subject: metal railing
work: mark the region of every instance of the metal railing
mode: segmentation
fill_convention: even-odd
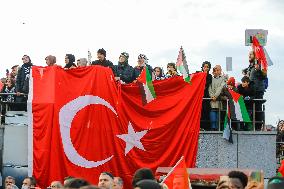
[[[245,100],[245,102],[252,102],[252,110],[247,110],[252,113],[251,124],[252,122],[253,131],[255,131],[256,130],[255,125],[256,127],[256,123],[258,123],[262,124],[264,128],[262,129],[265,129],[265,107],[264,103],[267,101],[264,99],[253,99],[249,100]],[[223,109],[221,104],[225,101],[226,101],[226,108],[228,105],[228,99],[224,100],[218,100],[217,102],[219,103],[218,108],[218,129],[220,132],[222,127],[221,125],[222,121],[224,121],[225,120],[221,118],[221,113],[227,112],[226,111],[226,109]],[[2,116],[6,115],[2,113],[9,111],[10,104],[11,105],[15,105],[19,104],[23,105],[27,103],[25,102],[12,102],[2,101],[2,98],[1,99],[1,116]],[[18,95],[27,97],[27,94],[22,93],[16,94],[18,93],[0,93],[1,98],[2,96],[4,96],[13,95],[17,97]],[[256,113],[263,113],[263,120],[256,120]],[[261,104],[261,111],[256,111],[256,103]],[[237,120],[233,120],[230,122],[235,123],[242,123],[242,121]],[[213,99],[209,98],[203,98],[203,100],[207,101],[211,101]],[[209,122],[210,124],[210,119],[208,120],[201,120],[201,125],[202,123],[203,122]]]
[[[244,122],[252,124],[253,130],[254,131],[256,131],[256,124],[262,124],[262,129],[260,130],[265,130],[265,107],[264,103],[267,101],[264,99],[252,99],[248,100],[244,99],[245,103],[247,103],[251,102],[252,104],[252,109],[247,111],[253,115],[249,118],[251,118],[251,122]],[[229,99],[225,99],[227,100],[217,100],[218,104],[218,131],[221,131],[222,125],[221,125],[224,120],[224,119],[221,118],[221,113],[227,112],[225,111],[227,110],[222,107],[222,103],[226,101],[226,107],[228,107]],[[257,120],[256,117],[256,113],[260,113],[263,114],[263,119],[261,120]],[[231,123],[235,123],[239,124],[240,123],[244,123],[243,121],[237,120],[231,120]],[[256,104],[260,105],[261,107],[261,111],[256,110]],[[203,98],[203,101],[210,101],[213,99],[209,98]],[[209,122],[210,124],[210,119],[208,120],[201,120],[201,125],[202,123],[203,122]]]

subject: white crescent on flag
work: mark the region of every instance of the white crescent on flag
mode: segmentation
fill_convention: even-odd
[[[90,168],[97,167],[109,161],[113,158],[113,154],[105,159],[97,161],[90,161],[81,156],[76,150],[72,142],[70,134],[71,126],[72,121],[77,113],[78,112],[85,107],[89,105],[95,104],[98,105],[103,105],[108,108],[117,116],[117,114],[115,110],[108,102],[101,98],[97,96],[87,95],[83,96],[80,96],[64,105],[60,110],[59,115],[60,132],[61,134],[64,151],[68,159],[74,164],[81,167]]]

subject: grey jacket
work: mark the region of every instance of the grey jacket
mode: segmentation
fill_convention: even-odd
[[[211,99],[214,95],[217,99],[219,97],[222,91],[222,90],[226,83],[226,80],[224,76],[219,76],[215,78],[215,77],[212,78],[212,82],[210,86],[209,87],[209,95]],[[210,102],[211,108],[219,108],[219,104],[221,104],[217,101],[213,102],[213,101]]]

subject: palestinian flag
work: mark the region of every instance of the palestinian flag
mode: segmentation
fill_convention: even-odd
[[[278,168],[278,172],[277,176],[283,177],[284,175],[284,160],[282,160],[281,163],[279,170]]]
[[[251,122],[249,115],[247,111],[246,106],[243,99],[243,96],[236,92],[232,90],[228,90],[232,97],[234,108],[235,118],[240,121],[247,122]]]
[[[229,106],[227,106],[227,109],[225,118],[224,125],[223,138],[227,140],[231,143],[233,143],[232,132],[230,117],[230,113]]]
[[[137,79],[140,89],[142,97],[142,101],[143,105],[145,105],[150,102],[156,98],[156,95],[152,81],[151,75],[149,71],[147,66],[145,66],[140,75]]]
[[[183,76],[184,81],[190,83],[190,77],[187,63],[185,54],[183,49],[181,46],[177,60],[176,66],[179,71]]]

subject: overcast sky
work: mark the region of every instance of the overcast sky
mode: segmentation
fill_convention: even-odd
[[[284,60],[284,11],[284,1],[280,0],[201,0],[114,0],[105,0],[101,1],[91,0],[11,0],[0,2],[0,21],[1,25],[0,36],[1,58],[0,76],[5,76],[5,69],[17,64],[21,64],[21,56],[28,53],[35,65],[45,65],[44,59],[48,54],[56,55],[58,65],[64,65],[64,57],[66,53],[73,53],[78,58],[87,57],[87,51],[90,50],[95,58],[97,49],[104,47],[107,51],[107,58],[116,63],[121,52],[126,51],[130,53],[130,64],[135,66],[138,54],[143,53],[147,55],[152,66],[164,66],[171,61],[176,61],[179,47],[183,45],[189,64],[190,73],[200,69],[201,62],[208,60],[214,65],[221,64],[225,68],[225,56],[233,56],[233,71],[228,73],[240,82],[242,69],[248,66],[248,53],[251,48],[244,45],[245,37],[245,29],[268,29],[268,40],[266,48],[274,64],[268,69],[269,87],[265,95],[267,99],[266,108],[266,118],[267,124],[275,124],[280,118],[284,119],[284,94],[282,72]]]

